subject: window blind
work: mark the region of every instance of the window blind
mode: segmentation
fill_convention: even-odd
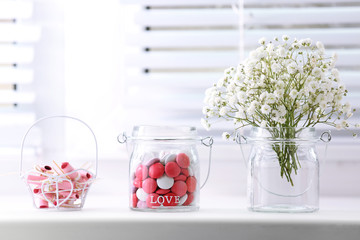
[[[33,1],[4,0],[0,0],[0,134],[0,158],[5,159],[19,156],[19,148],[22,136],[30,125],[35,119],[34,108],[33,104],[35,99],[35,94],[31,88],[34,78],[33,64],[34,56],[34,44],[40,37],[40,28],[31,23],[33,11]]]
[[[292,1],[278,0],[248,0],[240,1],[228,0],[218,1],[212,0],[174,1],[166,2],[158,0],[142,0],[136,2],[140,9],[134,16],[134,20],[138,28],[136,32],[127,36],[127,44],[135,50],[125,56],[126,70],[125,76],[126,88],[125,105],[132,123],[178,124],[195,125],[201,130],[199,120],[202,116],[202,111],[204,91],[220,78],[224,69],[230,66],[235,66],[239,63],[241,51],[246,58],[249,51],[257,46],[258,39],[264,37],[270,40],[276,36],[280,37],[285,34],[299,39],[311,37],[314,41],[322,41],[327,49],[327,54],[338,53],[339,59],[337,63],[341,78],[349,90],[348,101],[359,110],[360,104],[360,17],[360,2],[353,0],[296,0]],[[335,142],[340,143],[356,143],[349,132],[332,130]],[[222,131],[228,131],[229,125],[219,123],[214,125],[213,135],[220,136]],[[357,111],[351,121],[360,122],[360,115]],[[241,15],[233,9],[242,9]],[[327,126],[318,128],[322,130],[327,130]],[[122,1],[129,4],[132,1]],[[243,34],[238,30],[243,28]],[[243,49],[238,48],[243,45]]]

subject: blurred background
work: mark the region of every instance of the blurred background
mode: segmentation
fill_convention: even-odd
[[[2,165],[0,176],[1,195],[26,193],[26,189],[18,178],[21,142],[25,133],[35,120],[49,115],[67,115],[80,118],[91,126],[97,137],[99,145],[99,180],[93,191],[99,194],[117,193],[126,194],[127,187],[113,189],[115,184],[120,183],[127,186],[128,157],[125,146],[119,144],[115,138],[124,131],[131,135],[133,125],[189,125],[197,127],[200,136],[215,136],[212,171],[208,185],[204,190],[210,194],[231,194],[246,195],[246,171],[239,146],[232,142],[225,142],[220,138],[222,131],[231,131],[232,124],[218,122],[210,132],[205,131],[200,123],[205,91],[222,76],[225,68],[237,65],[257,44],[258,38],[265,37],[269,40],[286,34],[298,38],[308,38],[323,42],[329,55],[336,51],[339,55],[338,66],[342,80],[349,90],[348,101],[356,108],[360,108],[360,1],[350,0],[176,0],[168,1],[148,0],[0,0],[0,161]],[[318,144],[318,153],[321,160],[321,195],[326,196],[360,196],[360,187],[354,184],[360,182],[360,157],[359,140],[352,138],[351,132],[332,130],[333,140],[328,146],[325,154],[326,144]],[[81,140],[81,133],[65,124],[58,124],[46,128],[36,127],[32,136],[33,143],[24,147],[25,158],[37,158],[39,154],[35,147],[46,146],[55,141],[57,145],[43,151],[65,150],[68,158],[94,159],[93,144]],[[207,167],[208,149],[199,145],[204,176]],[[358,111],[353,118],[353,122],[360,122]],[[318,127],[319,135],[328,128]],[[245,146],[245,156],[249,151],[249,146]],[[70,146],[80,145],[78,150]]]

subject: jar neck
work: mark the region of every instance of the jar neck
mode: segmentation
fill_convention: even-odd
[[[271,128],[267,128],[253,127],[250,132],[249,141],[252,142],[260,141],[275,142],[280,142],[292,144],[302,142],[316,142],[317,140],[315,136],[315,128],[297,128],[287,127]]]
[[[165,141],[169,142],[174,141],[194,141],[198,140],[197,131],[195,127],[183,126],[171,126],[173,127],[167,126],[135,126],[132,134],[131,139],[135,141]]]

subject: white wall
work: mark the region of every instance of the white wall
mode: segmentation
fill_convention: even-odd
[[[89,124],[95,132],[98,138],[101,157],[116,157],[117,144],[116,138],[121,128],[122,112],[121,99],[122,95],[121,62],[122,40],[120,36],[123,13],[118,0],[109,0],[105,1],[97,0],[88,1],[84,0],[77,0],[75,1],[66,1],[65,6],[64,26],[65,32],[65,98],[66,114],[80,118]],[[77,140],[75,131],[69,130],[67,139],[69,144]]]

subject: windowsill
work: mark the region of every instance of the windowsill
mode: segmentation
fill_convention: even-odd
[[[128,208],[127,197],[101,197],[89,195],[83,211],[61,212],[50,210],[38,210],[32,207],[29,196],[23,197],[2,198],[3,203],[0,209],[0,232],[3,239],[23,239],[31,237],[38,240],[45,239],[64,239],[68,237],[88,240],[95,239],[172,239],[241,239],[300,239],[357,239],[360,234],[360,198],[322,198],[320,204],[320,211],[315,213],[294,214],[262,213],[249,212],[246,208],[246,199],[239,197],[231,197],[203,198],[200,211],[184,213],[147,213],[132,211]]]

